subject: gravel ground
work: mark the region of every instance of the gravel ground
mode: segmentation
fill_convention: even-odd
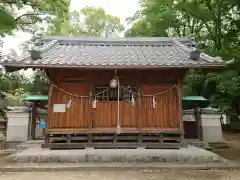
[[[35,172],[13,173],[0,173],[0,180],[33,180],[31,179],[38,180],[97,180],[127,180],[125,179],[134,180],[191,180],[236,180],[240,179],[240,171],[220,171],[215,170],[203,171],[171,171],[167,170],[157,171],[146,171],[92,171],[70,172]]]

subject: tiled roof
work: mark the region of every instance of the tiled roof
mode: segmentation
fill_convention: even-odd
[[[218,58],[211,57],[199,52],[194,48],[195,44],[191,39],[185,38],[160,37],[152,38],[151,37],[110,39],[91,37],[80,38],[78,37],[47,37],[42,40],[43,44],[30,52],[29,56],[19,60],[8,58],[0,63],[6,66],[27,68],[28,67],[44,68],[51,67],[64,67],[99,68],[146,68],[169,67],[202,67],[223,66],[223,62]]]

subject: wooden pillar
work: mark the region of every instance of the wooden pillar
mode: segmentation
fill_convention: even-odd
[[[143,113],[142,100],[143,96],[140,95],[143,93],[142,87],[139,85],[137,87],[138,92],[138,96],[136,98],[136,102],[135,106],[136,110],[136,115],[138,126],[138,128],[141,132],[142,128],[143,124],[142,125],[143,121],[142,123],[143,118],[143,114],[141,113]]]
[[[42,144],[42,148],[47,148],[49,143],[50,138],[49,134],[45,134],[44,140],[44,144]]]
[[[143,120],[143,115],[142,100],[143,96],[141,96],[142,92],[143,92],[142,88],[140,84],[138,84],[137,87],[138,96],[136,98],[136,103],[134,108],[137,108],[135,109],[136,113],[136,118],[138,129],[141,132],[138,135],[138,142],[139,146],[142,146],[142,136]]]
[[[92,105],[94,98],[92,95],[96,92],[93,90],[95,90],[93,85],[91,83],[90,86],[89,90],[90,90],[88,101],[88,120],[89,118],[88,123],[88,129],[91,130],[93,129],[93,119],[94,121],[93,117],[94,113],[93,115],[95,109],[93,109]],[[92,134],[88,134],[88,144],[91,144],[93,140],[93,136]]]
[[[45,137],[46,131],[46,125],[45,127],[43,130],[43,140]],[[45,121],[45,125],[47,124],[46,119],[44,119]]]
[[[31,137],[31,140],[34,140],[35,138],[36,127],[37,113],[37,107],[36,102],[32,102],[32,106],[31,117],[31,135],[30,133]]]
[[[90,131],[93,127],[93,119],[94,121],[93,116],[93,114],[95,109],[93,109],[92,105],[94,98],[92,95],[95,94],[95,90],[93,85],[91,84],[89,89],[90,91],[88,101],[88,113],[87,111],[88,115],[88,120],[89,118],[88,125],[88,129],[90,129]]]
[[[184,143],[184,131],[183,124],[182,109],[182,83],[180,78],[178,81],[178,86],[177,90],[178,88],[179,107],[179,122],[181,133],[180,138],[180,142],[183,147]]]

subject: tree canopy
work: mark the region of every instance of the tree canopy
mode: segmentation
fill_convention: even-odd
[[[64,35],[97,36],[107,36],[112,34],[110,33],[119,33],[123,31],[124,27],[121,23],[119,17],[113,16],[109,14],[106,14],[105,10],[103,8],[93,7],[85,7],[78,12],[78,11],[76,11],[69,13],[69,17],[56,21],[56,23],[48,30],[48,34],[55,35]]]
[[[29,32],[33,28],[36,23],[44,21],[52,21],[54,17],[62,17],[67,16],[69,4],[69,0],[1,0],[0,3],[0,34],[1,36],[13,32],[13,30],[21,30]]]
[[[221,108],[225,112],[229,114],[235,113],[240,114],[240,66],[240,45],[239,41],[240,33],[240,1],[236,0],[164,0],[141,0],[140,5],[141,9],[136,12],[134,16],[127,19],[133,25],[130,29],[126,31],[125,36],[189,36],[195,39],[200,50],[213,56],[220,56],[225,60],[234,60],[232,64],[221,73],[211,73],[205,74],[198,71],[190,71],[185,78],[185,94],[192,95],[202,95],[210,99],[212,106]]]

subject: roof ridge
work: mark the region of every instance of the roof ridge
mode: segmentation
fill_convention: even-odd
[[[50,43],[45,44],[41,47],[37,47],[33,49],[29,50],[31,59],[33,60],[37,60],[42,58],[42,54],[46,54],[48,52],[59,43],[58,42],[57,40],[53,40],[49,42]]]
[[[191,49],[185,46],[185,45],[178,41],[174,40],[173,39],[173,43],[176,45],[186,54],[192,59],[192,55],[195,56],[197,52],[198,54],[199,52],[198,58],[199,58],[211,63],[221,63],[224,61],[220,58],[222,57],[213,57],[208,55],[204,53],[199,51],[198,49],[194,47],[195,48]]]
[[[124,44],[129,45],[127,44],[132,45],[136,44],[137,45],[139,43],[144,45],[171,43],[172,43],[172,39],[173,39],[189,44],[194,44],[194,41],[191,39],[187,37],[126,37],[114,38],[94,37],[91,36],[87,37],[66,36],[49,36],[43,38],[43,41],[47,42],[49,41],[56,40],[61,44],[100,44],[98,45],[105,44],[114,44],[120,45]]]
[[[220,63],[224,61],[220,58],[222,57],[213,57],[208,55],[204,53],[202,53],[201,52],[200,57],[206,61],[213,63],[214,62]]]
[[[45,44],[43,44],[43,46],[38,47],[33,50],[42,51],[40,52],[45,53],[51,49],[58,44],[58,40],[53,40]]]
[[[191,49],[187,47],[182,43],[178,41],[173,39],[172,42],[173,40],[174,45],[176,45],[178,49],[179,48],[185,55],[189,56],[187,57],[195,61],[199,61],[200,57],[200,53],[201,54],[195,47],[192,49]]]

